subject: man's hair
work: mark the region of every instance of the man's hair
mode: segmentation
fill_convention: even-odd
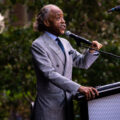
[[[58,7],[56,5],[50,4],[48,5],[46,5],[42,8],[41,9],[37,16],[36,15],[36,19],[33,25],[34,29],[35,30],[41,32],[41,31],[45,31],[46,30],[46,26],[44,24],[44,20],[47,20],[49,16],[49,13],[52,7]]]

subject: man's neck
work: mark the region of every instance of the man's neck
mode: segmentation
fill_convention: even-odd
[[[46,31],[58,37],[60,35],[56,32],[52,31],[48,29],[46,29]]]
[[[55,40],[57,37],[57,36],[52,33],[51,33],[47,31],[44,32],[51,38]]]

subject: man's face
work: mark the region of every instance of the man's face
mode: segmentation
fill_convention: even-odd
[[[48,20],[49,26],[48,27],[48,31],[58,36],[59,35],[64,34],[66,27],[65,21],[63,17],[63,13],[62,10],[56,7],[52,8],[49,14]]]

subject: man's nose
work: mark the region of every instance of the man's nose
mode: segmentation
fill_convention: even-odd
[[[65,23],[65,22],[64,18],[61,18],[61,22],[64,23]]]

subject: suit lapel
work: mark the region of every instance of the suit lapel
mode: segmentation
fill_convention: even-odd
[[[65,66],[64,70],[65,68],[64,72],[64,76],[68,75],[67,74],[67,70],[69,70],[69,59],[68,48],[67,44],[66,44],[63,42],[65,41],[60,39],[63,45],[65,52],[65,57],[66,59]]]
[[[44,42],[48,45],[46,46],[50,46],[48,47],[53,50],[60,59],[61,60],[64,65],[65,63],[65,62],[63,58],[65,57],[63,52],[59,46],[55,41],[56,40],[51,39],[45,32],[44,37]]]

